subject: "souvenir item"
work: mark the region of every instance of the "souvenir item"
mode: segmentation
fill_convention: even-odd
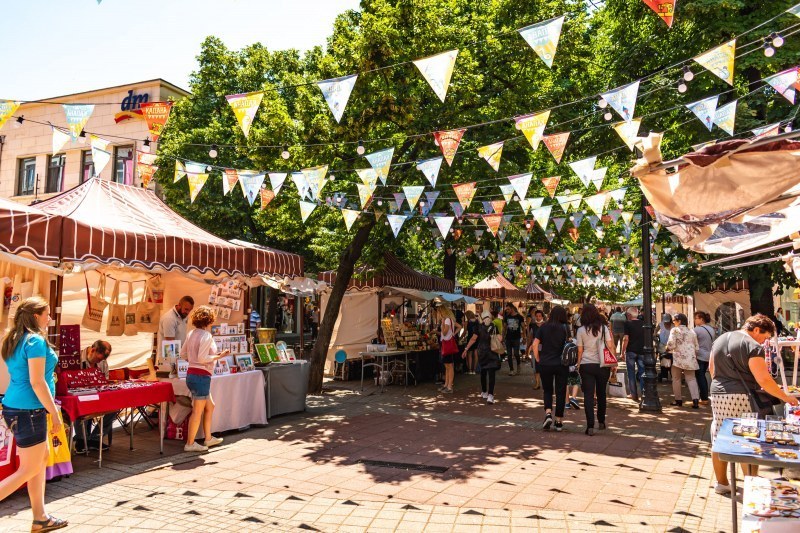
[[[256,344],[255,347],[258,358],[261,363],[270,363],[271,361],[267,348],[267,344]]]

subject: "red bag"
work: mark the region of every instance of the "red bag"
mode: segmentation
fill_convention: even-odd
[[[0,418],[0,481],[11,475],[19,468],[19,459],[17,452],[13,434],[10,429],[6,426],[4,419]]]
[[[167,424],[165,432],[165,438],[172,440],[180,440],[185,442],[187,440],[188,426],[190,416],[187,416],[181,424],[175,424],[170,417],[167,417]]]
[[[602,335],[602,361],[600,365],[602,367],[612,367],[618,365],[618,361],[616,357],[608,348],[606,344],[605,337],[605,326],[601,326],[603,334]]]
[[[459,348],[457,343],[455,337],[453,337],[447,340],[443,340],[441,344],[441,354],[444,356],[453,355],[459,353]]]

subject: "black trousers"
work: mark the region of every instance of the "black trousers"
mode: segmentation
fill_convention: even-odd
[[[565,408],[568,372],[568,368],[560,364],[556,365],[548,365],[539,363],[536,367],[540,373],[543,392],[544,410],[552,410],[552,398],[555,391],[556,403],[555,416],[559,418],[563,417]]]
[[[508,358],[509,370],[512,371],[514,370],[513,358],[517,359],[516,360],[517,366],[519,369],[521,358],[520,350],[520,346],[521,338],[512,338],[507,336],[505,341],[506,347],[506,353],[508,354]]]
[[[607,398],[606,394],[607,386],[610,376],[610,367],[602,367],[598,364],[581,364],[579,368],[582,384],[582,389],[584,396],[584,409],[588,427],[593,429],[595,421],[595,394],[597,398],[597,418],[600,423],[605,423],[607,404]]]
[[[700,399],[705,401],[709,401],[709,384],[706,377],[706,373],[708,369],[709,365],[709,361],[702,361],[698,359],[698,363],[699,369],[695,371],[696,379],[699,387]]]
[[[493,395],[494,391],[495,384],[496,378],[496,369],[481,369],[481,384],[482,392],[486,392]],[[488,378],[488,389],[487,386],[487,376]]]

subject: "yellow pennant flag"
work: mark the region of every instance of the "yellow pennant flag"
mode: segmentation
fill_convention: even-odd
[[[440,100],[444,103],[449,86],[455,62],[459,51],[455,49],[429,57],[413,61],[414,65],[418,68]]]
[[[300,206],[301,216],[303,223],[305,223],[309,216],[314,211],[317,206],[316,202],[299,201]]]
[[[0,100],[0,129],[4,125],[7,120],[13,115],[21,104],[21,102],[8,100]]]
[[[360,211],[348,209],[342,209],[341,211],[347,230],[349,231],[360,214]]]
[[[733,84],[735,55],[736,47],[736,38],[726,43],[710,50],[694,58],[695,63],[696,62],[732,86]]]
[[[550,114],[550,110],[538,113],[515,117],[516,129],[521,130],[535,151],[537,149],[540,142]]]
[[[358,189],[360,201],[362,209],[366,209],[367,206],[371,200],[375,189],[375,184],[356,184]]]
[[[635,144],[638,139],[638,133],[641,122],[641,118],[637,119],[634,119],[628,122],[620,122],[613,125],[614,129],[627,145],[632,152],[633,152]]]
[[[249,132],[256,113],[264,95],[262,91],[246,93],[239,94],[227,95],[226,98],[233,111],[242,130],[246,138],[249,136]]]
[[[498,172],[504,143],[503,141],[482,147],[477,148],[479,156],[485,160],[496,172],[497,170]]]
[[[180,161],[176,160],[175,162],[174,183],[178,182],[180,179],[187,175],[186,172],[186,168],[184,164]]]
[[[190,195],[190,199],[191,203],[193,203],[206,182],[210,174],[204,173],[187,173],[186,175],[188,180]]]

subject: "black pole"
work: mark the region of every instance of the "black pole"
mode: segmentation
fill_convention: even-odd
[[[643,355],[645,368],[643,397],[639,411],[658,412],[662,410],[658,394],[657,385],[656,365],[653,347],[653,323],[652,300],[651,273],[650,226],[649,222],[650,218],[646,208],[648,204],[646,197],[642,193],[641,206],[641,213],[642,219],[641,226],[642,276],[644,331],[644,351]]]

